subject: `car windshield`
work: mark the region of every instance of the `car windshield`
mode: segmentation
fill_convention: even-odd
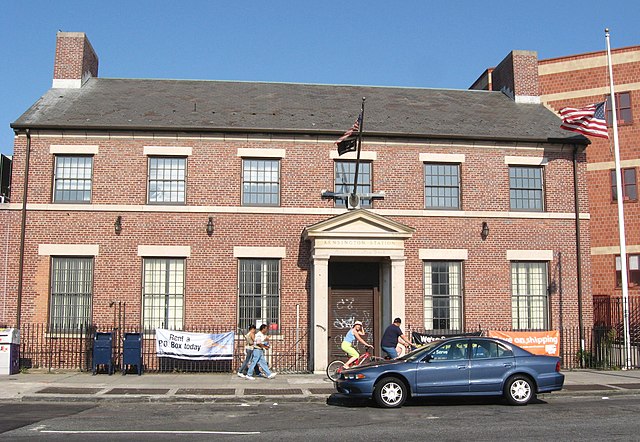
[[[438,340],[439,341],[433,341],[423,346],[419,347],[411,352],[397,359],[410,362],[418,360],[423,358],[425,354],[432,350],[442,342]]]

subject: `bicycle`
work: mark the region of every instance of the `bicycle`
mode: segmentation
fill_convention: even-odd
[[[329,379],[335,382],[340,376],[342,372],[345,362],[339,359],[337,359],[328,364],[326,372]],[[370,350],[373,350],[373,347],[369,346],[365,346],[365,352],[359,356],[359,358],[354,361],[349,368],[355,367],[360,365],[365,362],[368,362],[385,359],[374,355]]]

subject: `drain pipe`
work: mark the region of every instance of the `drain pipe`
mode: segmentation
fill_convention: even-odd
[[[25,170],[23,186],[23,190],[21,219],[20,247],[18,277],[17,299],[16,312],[16,328],[20,329],[21,321],[21,310],[23,287],[24,263],[25,237],[26,225],[28,186],[30,157],[31,143],[31,138],[30,129],[25,129],[26,139],[26,149]]]
[[[578,184],[577,169],[577,153],[578,147],[574,145],[573,156],[573,167],[574,189],[575,219],[576,241],[577,265],[578,317],[579,321],[580,355],[580,367],[584,369],[585,346],[584,329],[583,316],[582,293],[582,270],[581,247],[580,224],[579,215],[580,217],[579,206]]]

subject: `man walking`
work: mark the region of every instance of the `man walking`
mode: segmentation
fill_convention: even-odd
[[[382,337],[381,344],[382,349],[390,358],[394,359],[398,357],[398,354],[396,348],[400,339],[404,345],[411,347],[411,342],[403,333],[400,327],[401,322],[401,318],[395,318],[392,324],[387,327]]]
[[[268,342],[265,337],[268,333],[268,327],[266,324],[262,324],[255,336],[253,355],[245,380],[254,380],[253,374],[256,366],[258,364],[264,374],[269,379],[276,377],[276,373],[272,373],[269,369],[263,352],[268,348]]]

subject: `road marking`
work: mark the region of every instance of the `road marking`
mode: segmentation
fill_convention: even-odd
[[[251,435],[262,434],[258,431],[244,432],[228,431],[201,431],[195,430],[191,431],[157,430],[39,430],[39,432],[44,433],[69,434],[209,434],[232,435]]]

